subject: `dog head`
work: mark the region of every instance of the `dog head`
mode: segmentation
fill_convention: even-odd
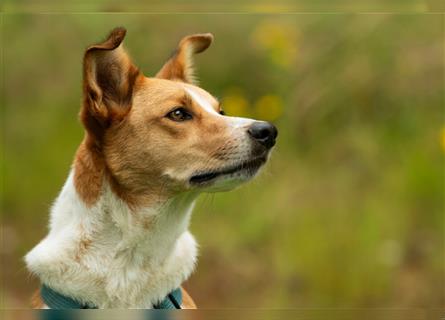
[[[277,134],[276,128],[270,123],[251,119],[226,116],[219,101],[206,91],[196,85],[193,75],[193,55],[206,50],[213,40],[212,34],[197,34],[183,38],[172,56],[154,77],[145,77],[132,62],[122,45],[126,31],[122,27],[113,30],[105,42],[88,47],[84,57],[84,98],[81,113],[81,119],[86,129],[85,149],[94,151],[96,161],[103,162],[106,173],[119,193],[144,194],[156,192],[171,193],[183,192],[188,190],[213,191],[230,189],[252,178],[267,160],[271,149],[274,145]]]

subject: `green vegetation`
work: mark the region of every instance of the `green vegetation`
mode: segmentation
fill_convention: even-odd
[[[197,57],[198,74],[203,87],[221,99],[228,114],[254,117],[274,121],[280,130],[276,149],[268,166],[257,180],[233,192],[202,196],[196,208],[191,227],[201,246],[201,256],[196,273],[187,285],[198,304],[203,307],[444,307],[444,256],[443,159],[445,148],[445,132],[443,128],[444,82],[443,15],[336,14],[284,15],[257,14],[253,15],[59,14],[16,14],[3,16],[3,67],[5,94],[3,133],[3,229],[2,262],[5,306],[23,307],[37,283],[28,277],[21,257],[45,235],[49,208],[66,178],[74,152],[84,133],[77,119],[81,95],[81,59],[85,46],[104,37],[114,26],[124,25],[128,30],[126,45],[134,60],[146,75],[153,75],[167,58],[179,39],[188,33],[213,32],[216,41],[208,51]]]

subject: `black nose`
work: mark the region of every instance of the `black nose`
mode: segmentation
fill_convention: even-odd
[[[256,121],[249,127],[248,132],[251,137],[261,144],[268,148],[274,147],[276,138],[278,133],[276,127],[270,123],[261,121]]]

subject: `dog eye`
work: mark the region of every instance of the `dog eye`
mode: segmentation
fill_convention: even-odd
[[[169,112],[166,116],[167,117],[171,120],[176,121],[178,122],[192,119],[192,115],[185,109],[182,107],[181,107],[174,109],[175,110]]]
[[[221,115],[226,115],[226,113],[222,110],[220,110],[219,113]]]

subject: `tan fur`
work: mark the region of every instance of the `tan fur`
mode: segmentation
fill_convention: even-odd
[[[191,297],[186,290],[182,287],[181,286],[182,298],[182,303],[181,305],[182,309],[197,309],[197,307],[195,303]]]
[[[80,198],[82,205],[74,207],[78,211],[87,208],[88,215],[97,210],[109,220],[107,216],[124,208],[125,216],[121,225],[128,227],[127,222],[133,229],[125,230],[129,239],[133,239],[134,231],[143,230],[141,239],[134,237],[138,242],[150,232],[157,233],[152,230],[162,221],[161,233],[172,225],[171,237],[179,244],[171,251],[176,255],[172,262],[184,261],[174,267],[178,274],[171,277],[184,277],[181,282],[189,276],[194,266],[196,254],[196,242],[187,230],[193,200],[202,191],[191,183],[203,177],[203,172],[217,172],[228,175],[227,167],[253,170],[233,178],[233,183],[238,184],[251,178],[267,158],[268,151],[252,142],[246,130],[255,120],[232,117],[224,117],[219,114],[221,110],[220,103],[206,91],[194,85],[192,54],[204,51],[214,39],[210,34],[191,35],[182,39],[175,53],[164,65],[155,77],[145,77],[132,62],[122,45],[126,31],[122,28],[114,29],[105,41],[87,48],[84,57],[83,102],[80,113],[80,118],[85,128],[85,136],[76,153],[73,165],[72,183],[75,196],[71,198],[69,191],[70,183],[66,184],[67,199],[61,200],[72,206]],[[85,256],[94,251],[95,244],[91,234],[96,231],[85,231],[83,222],[75,228],[77,233],[74,257],[77,266],[81,266]],[[169,113],[179,108],[187,109],[193,120],[177,121],[168,117]],[[45,247],[37,246],[29,255],[30,264],[39,266],[39,255]],[[182,287],[183,295],[183,308],[196,308],[195,303]],[[118,210],[109,211],[102,201],[104,193],[114,195],[106,202],[117,205]],[[146,213],[149,207],[154,213],[162,205],[168,213],[162,220],[159,216]],[[33,306],[38,308],[44,306],[39,293],[33,296]],[[254,169],[243,166],[256,157],[261,160]],[[66,214],[64,202],[60,202],[63,207],[57,209],[57,214]],[[229,176],[220,186],[226,187],[232,183]],[[115,282],[109,281],[118,287],[119,281],[126,276],[124,272]],[[103,278],[93,279],[86,284],[102,282]],[[97,266],[102,267],[103,258],[98,255]],[[126,281],[122,291],[133,289]],[[181,220],[175,218],[179,207],[182,214]],[[156,251],[146,243],[148,250]],[[177,201],[170,207],[172,198]],[[136,252],[137,245],[130,252]],[[124,247],[122,253],[131,247]],[[140,265],[135,268],[142,272]]]
[[[42,309],[45,305],[41,297],[40,290],[41,289],[36,289],[31,298],[31,308],[36,309]]]
[[[80,237],[80,239],[76,253],[75,260],[80,263],[82,260],[83,255],[88,251],[92,243],[92,239],[88,236],[87,236],[85,231],[82,225],[81,226],[79,231]]]
[[[118,194],[128,201],[131,194],[133,203],[147,205],[151,202],[168,196],[183,187],[164,175],[166,165],[174,168],[191,167],[204,163],[213,162],[217,165],[220,160],[214,156],[218,151],[218,146],[230,144],[230,140],[224,133],[226,129],[224,123],[218,121],[217,116],[202,113],[195,105],[189,103],[190,99],[184,98],[184,84],[162,80],[146,78],[144,84],[135,94],[133,107],[127,118],[116,127],[111,127],[105,136],[104,147],[103,151],[109,172],[118,190]],[[186,125],[176,123],[164,117],[172,107],[185,105],[194,113],[196,121],[191,122]],[[215,110],[219,107],[215,99]],[[196,137],[207,137],[196,141]],[[148,199],[146,195],[150,195],[153,199]],[[141,198],[145,198],[145,202],[141,203]]]
[[[80,195],[88,205],[92,205],[98,199],[102,184],[107,172],[105,162],[102,151],[104,134],[111,125],[121,120],[129,111],[132,104],[133,86],[141,75],[138,70],[131,62],[130,58],[121,45],[126,33],[125,29],[115,28],[104,42],[88,47],[84,56],[84,73],[83,88],[84,94],[83,103],[80,113],[80,118],[87,132],[84,140],[77,152],[74,163],[75,171],[75,185]]]
[[[88,48],[85,55],[84,88],[84,102],[81,112],[81,119],[87,131],[85,139],[78,151],[74,163],[76,175],[75,184],[78,191],[87,204],[92,205],[97,199],[104,179],[108,179],[115,193],[133,207],[152,204],[165,199],[182,187],[177,185],[164,175],[165,164],[175,167],[193,166],[194,163],[207,163],[217,165],[223,163],[224,159],[221,154],[225,149],[218,149],[220,145],[230,146],[230,139],[224,133],[227,129],[220,117],[203,112],[193,101],[184,89],[191,88],[211,101],[215,110],[219,113],[220,107],[218,101],[205,91],[200,88],[184,82],[168,79],[148,78],[139,73],[122,47],[123,33],[118,30],[112,32],[105,42]],[[188,80],[187,74],[191,58],[183,53],[189,50],[194,53],[203,51],[211,42],[211,35],[206,34],[186,37],[181,41],[176,54],[164,66],[157,76],[162,78],[169,77],[175,80]],[[185,126],[165,118],[166,114],[175,106],[187,106],[197,120]],[[101,88],[97,73],[101,74],[100,68],[108,68],[110,63],[116,71],[107,74],[112,79],[101,81],[110,86],[119,88],[108,94],[108,98],[104,100],[103,95],[108,89]],[[110,83],[114,78],[119,80],[119,85]],[[120,83],[125,83],[132,80],[132,86],[125,86]],[[124,105],[117,105],[115,100],[121,101]],[[197,142],[196,137],[207,137]],[[119,95],[127,98],[119,100]],[[114,101],[110,100],[114,93]]]
[[[206,158],[214,157],[215,161],[224,160],[219,154],[225,150],[216,150],[215,146],[221,145],[226,137],[222,134],[223,124],[202,113],[184,89],[187,82],[193,82],[191,54],[203,51],[209,46],[213,38],[210,34],[186,37],[181,41],[175,54],[163,67],[155,78],[144,77],[133,64],[121,44],[126,31],[118,28],[112,31],[104,42],[88,47],[84,57],[84,99],[80,114],[80,118],[86,129],[85,139],[78,148],[74,162],[74,183],[77,191],[86,204],[91,206],[98,200],[105,178],[109,182],[114,192],[130,206],[152,205],[169,197],[176,189],[170,178],[163,175],[164,169],[161,165],[168,163],[172,166],[190,166],[195,162],[210,161]],[[173,107],[182,105],[189,107],[197,118],[196,126],[187,130],[164,118],[165,114]],[[91,240],[82,238],[76,258],[79,262],[88,249]],[[196,309],[195,303],[185,290],[181,287],[183,294],[183,308]],[[219,102],[202,89],[193,88],[211,100],[216,111],[220,110]],[[33,297],[33,307],[42,308],[43,304],[38,291]],[[183,152],[183,148],[190,148],[194,145],[188,158],[178,157],[178,151]],[[148,230],[153,223],[150,219],[141,220],[141,225]],[[198,144],[193,141],[195,136],[205,136],[209,138]],[[164,140],[160,146],[155,140]],[[171,145],[171,150],[162,146]],[[157,184],[149,184],[154,180]]]
[[[101,154],[97,149],[89,136],[88,135],[78,148],[73,165],[75,170],[74,182],[77,192],[87,205],[93,205],[99,197],[105,172],[105,167],[104,160]]]
[[[167,61],[167,62],[156,75],[157,78],[161,78],[182,81],[195,84],[197,82],[194,76],[192,54],[201,52],[208,48],[213,40],[213,35],[209,34],[196,34],[183,38],[177,48],[171,59]]]

